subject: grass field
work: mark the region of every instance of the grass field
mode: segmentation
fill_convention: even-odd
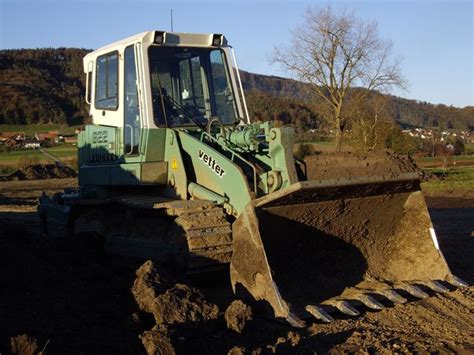
[[[427,192],[431,192],[454,191],[458,190],[469,191],[474,191],[474,166],[467,166],[458,168],[442,169],[438,168],[434,169],[423,169],[427,172],[429,172],[437,176],[437,179],[422,183],[422,189]]]
[[[463,155],[459,156],[451,156],[444,160],[440,157],[424,157],[416,159],[417,166],[423,169],[434,169],[438,168],[439,169],[443,168],[447,169],[465,166],[474,166],[474,155]]]
[[[16,165],[19,159],[25,156],[32,159],[38,159],[48,161],[44,155],[38,150],[19,150],[21,151],[16,151],[6,152],[0,153],[0,165]]]
[[[474,154],[474,143],[469,143],[465,144],[465,153],[468,154]]]
[[[458,156],[452,156],[448,157],[448,160],[451,161],[462,161],[467,160],[469,161],[474,160],[474,155],[462,155]],[[442,158],[438,157],[423,157],[418,159],[417,160],[417,161],[424,162],[442,162]]]
[[[48,152],[58,158],[69,157],[78,155],[77,154],[77,145],[65,144],[63,145],[62,145],[44,149]]]
[[[27,162],[47,164],[52,162],[51,159],[44,155],[38,150],[22,150],[16,151],[15,150],[8,152],[0,152],[0,174],[7,174],[14,171],[23,164]],[[56,124],[28,125],[8,125],[4,124],[0,126],[0,132],[22,132],[28,137],[34,137],[35,133],[45,133],[51,131],[56,131],[60,134],[74,134],[76,129],[82,126],[72,126]],[[61,145],[43,149],[49,153],[67,164],[77,156],[77,147],[70,144]]]
[[[44,164],[50,163],[53,161],[38,150],[20,150],[16,151],[4,152],[0,153],[0,175],[4,174],[8,174],[14,171],[25,162],[39,163]],[[44,148],[45,151],[67,164],[69,164],[77,155],[77,146],[69,144],[66,144],[48,148]]]
[[[31,137],[36,133],[45,133],[51,131],[57,131],[62,134],[73,134],[74,132],[80,126],[73,126],[54,124],[32,125],[10,125],[2,124],[0,127],[0,132],[22,132],[26,135]]]

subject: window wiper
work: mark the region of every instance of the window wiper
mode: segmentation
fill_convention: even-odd
[[[165,100],[166,99],[173,104],[184,117],[187,118],[193,122],[204,131],[206,130],[206,126],[197,121],[192,115],[185,111],[183,107],[170,96],[166,93],[166,95],[163,91],[161,83],[160,75],[158,73],[157,77],[158,83],[158,90],[159,92],[162,109],[166,124],[168,127],[168,118],[166,113]]]
[[[206,131],[206,125],[204,125],[197,120],[196,120],[194,116],[183,108],[183,106],[176,101],[170,96],[167,94],[163,94],[160,90],[160,94],[162,95],[162,103],[164,106],[165,102],[163,101],[167,100],[174,106],[172,107],[177,109],[176,110],[186,118],[190,120],[203,130]]]

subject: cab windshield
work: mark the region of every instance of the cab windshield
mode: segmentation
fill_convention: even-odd
[[[186,126],[205,125],[210,117],[217,116],[224,125],[235,124],[238,119],[234,94],[224,53],[221,49],[201,48],[167,47],[151,46],[149,50],[149,61],[151,80],[151,88],[153,104],[153,112],[155,123],[159,126]]]

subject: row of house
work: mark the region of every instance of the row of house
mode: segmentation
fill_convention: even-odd
[[[417,137],[423,139],[429,139],[431,140],[435,138],[441,142],[446,142],[452,138],[457,138],[461,139],[464,143],[474,143],[474,135],[471,135],[470,132],[463,131],[457,132],[442,131],[440,132],[431,129],[417,128],[413,128],[411,129],[407,129],[403,130],[404,133],[409,135],[412,137]]]
[[[62,135],[60,134],[56,131],[52,131],[45,133],[35,133],[35,137],[39,142],[43,142],[47,141],[55,143],[63,142],[68,143],[73,143],[73,144],[77,143],[77,134],[81,131],[77,130],[74,135]]]
[[[77,133],[73,135],[62,135],[57,131],[51,131],[46,133],[35,133],[34,137],[30,137],[26,136],[24,132],[0,132],[0,146],[4,146],[13,148],[30,149],[36,149],[42,146],[48,146],[53,144],[57,144],[61,142],[76,144],[77,142]]]
[[[24,141],[26,138],[25,134],[22,132],[0,132],[0,145],[9,146],[14,146],[16,145],[20,142]]]

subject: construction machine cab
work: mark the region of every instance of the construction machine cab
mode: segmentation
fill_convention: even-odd
[[[79,138],[80,185],[174,185],[177,197],[186,198],[187,180],[182,169],[178,179],[171,166],[183,166],[180,155],[171,146],[177,129],[208,131],[213,125],[233,127],[240,122],[248,123],[248,116],[241,83],[233,51],[222,34],[200,34],[172,33],[161,31],[150,31],[138,34],[93,51],[84,57],[84,70],[87,76],[86,85],[86,100],[90,105],[90,113],[93,125],[88,125]]]
[[[248,116],[233,52],[224,36],[219,34],[202,34],[170,33],[159,31],[150,31],[133,36],[99,49],[87,55],[84,59],[84,69],[87,76],[86,99],[91,106],[90,111],[94,124],[121,127],[140,123],[141,127],[156,128],[160,127],[193,126],[197,123],[205,125],[211,117],[218,117],[223,125],[234,125],[242,120],[248,123]]]

